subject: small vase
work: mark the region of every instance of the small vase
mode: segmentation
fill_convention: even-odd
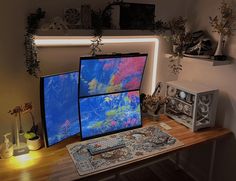
[[[215,52],[214,56],[220,56],[224,55],[223,52],[224,44],[223,39],[223,35],[221,34],[219,34],[219,38],[217,48]]]
[[[227,56],[223,54],[225,53],[223,53],[224,47],[224,42],[225,44],[224,39],[224,38],[222,34],[219,34],[219,39],[218,43],[217,48],[214,55],[214,60],[221,61],[223,61],[227,59]]]

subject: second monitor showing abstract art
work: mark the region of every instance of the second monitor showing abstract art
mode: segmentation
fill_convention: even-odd
[[[45,137],[46,146],[50,146],[60,142],[70,137],[79,133],[80,131],[79,119],[78,110],[78,72],[68,72],[70,73],[65,73],[43,77],[41,77],[41,96],[42,116],[44,125]]]
[[[140,89],[142,79],[147,57],[147,54],[124,54],[120,55],[110,55],[102,57],[101,56],[95,57],[87,57],[81,58],[80,65],[80,76],[79,97],[86,97],[95,95],[99,95],[127,91],[136,90]]]
[[[141,127],[142,125],[140,107],[140,102],[139,91],[131,91],[129,92],[123,92],[119,93],[88,97],[84,98],[80,98],[79,102],[80,106],[80,117],[81,135],[82,139],[87,139],[104,135],[133,128]]]

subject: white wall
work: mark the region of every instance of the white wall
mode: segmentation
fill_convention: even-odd
[[[183,71],[179,74],[179,79],[196,81],[211,85],[219,88],[220,94],[216,120],[217,124],[230,129],[235,135],[236,131],[236,87],[235,83],[236,73],[236,66],[235,62],[236,56],[236,37],[232,36],[227,43],[228,50],[225,53],[234,59],[231,65],[213,67],[212,63],[196,59],[186,58],[183,61]],[[213,181],[234,181],[236,178],[236,174],[235,170],[236,166],[236,145],[235,136],[221,140],[217,143],[215,167]],[[213,38],[214,38],[216,42],[218,37],[216,33],[212,33],[212,30],[209,24],[209,16],[213,16],[217,15],[219,5],[221,1],[219,0],[202,0],[194,1],[192,0],[188,5],[186,12],[188,19],[192,20],[191,24],[193,25],[192,30],[203,30],[208,31]],[[182,154],[185,167],[191,171],[202,181],[206,180],[209,167],[209,161],[211,153],[211,145],[209,144]],[[233,4],[235,5],[236,1],[232,0]]]
[[[24,54],[24,37],[26,22],[26,18],[30,13],[35,11],[38,7],[40,7],[47,12],[46,17],[49,19],[56,16],[62,16],[64,8],[69,7],[80,7],[81,3],[87,3],[91,4],[92,8],[96,8],[103,7],[107,4],[108,0],[99,1],[93,0],[80,0],[82,1],[74,0],[59,0],[55,1],[41,0],[10,0],[1,2],[0,11],[0,20],[1,24],[0,33],[0,83],[1,81],[0,89],[0,142],[2,142],[2,136],[4,133],[13,131],[13,124],[14,118],[6,112],[10,109],[28,101],[32,101],[36,120],[40,125],[41,123],[39,92],[39,80],[27,75],[24,63],[25,59]],[[77,66],[78,55],[83,54],[83,50],[79,49],[79,54],[77,48],[64,49],[58,48],[41,48],[39,54],[41,61],[42,75],[64,71],[74,70]],[[157,17],[168,19],[174,16],[184,15],[183,9],[185,0],[178,0],[174,1],[168,0],[151,0],[147,2],[156,2],[157,6],[156,11]],[[160,56],[158,75],[158,80],[164,80],[173,79],[167,69],[168,64],[162,54]],[[31,125],[30,118],[25,116],[23,119],[23,123],[25,130],[29,129]],[[148,46],[139,47],[139,50],[146,51]],[[129,46],[130,49],[122,50],[123,51],[134,51],[133,46]],[[148,1],[141,0],[137,1],[133,0],[133,2],[146,2]],[[161,52],[165,49],[161,44]],[[121,51],[121,46],[118,51]],[[113,46],[114,50],[117,48]],[[88,51],[85,52],[87,55]]]
[[[39,80],[32,77],[27,74],[24,64],[24,36],[27,16],[30,12],[34,12],[36,8],[40,7],[46,10],[48,19],[55,16],[62,16],[64,7],[79,7],[81,3],[90,3],[94,9],[103,6],[109,1],[82,0],[84,1],[72,0],[68,1],[64,0],[51,1],[45,0],[10,0],[1,2],[0,11],[0,20],[1,24],[0,33],[0,130],[0,141],[2,141],[2,134],[11,131],[14,118],[7,113],[10,108],[28,101],[33,101],[34,113],[38,122],[41,123],[39,99]],[[236,71],[235,63],[229,65],[217,67],[213,67],[209,64],[211,63],[192,59],[183,61],[183,70],[179,76],[179,79],[187,79],[207,83],[211,85],[219,87],[221,93],[217,117],[217,124],[223,125],[229,128],[235,133],[236,129],[235,121],[236,119],[236,87],[235,85]],[[156,2],[156,17],[166,19],[181,15],[186,15],[188,19],[192,20],[191,24],[194,30],[202,29],[205,30],[210,30],[208,22],[208,16],[216,14],[217,8],[220,0],[177,0],[173,1],[169,0],[151,0]],[[62,50],[61,48],[41,48],[39,55],[41,61],[42,75],[64,71],[74,70],[77,66],[78,55],[84,51],[88,52],[87,49],[80,50],[78,54],[78,48],[67,48]],[[214,181],[233,181],[236,177],[236,160],[235,156],[236,150],[236,143],[234,138],[218,141],[216,156],[216,160],[214,174]],[[200,172],[195,174],[199,176],[200,180],[204,180],[209,167],[210,145],[205,145],[195,149],[191,150],[182,154],[184,157],[186,168]],[[165,50],[164,43],[161,42],[160,47],[161,51],[159,57],[158,80],[166,81],[176,78],[169,73],[167,68],[168,62],[164,57],[163,53]],[[229,55],[236,58],[236,54],[234,51],[236,47],[236,40],[233,36],[229,43]],[[25,117],[23,123],[26,130],[30,125],[30,118]],[[148,2],[146,1],[138,1],[132,0],[136,2]],[[145,51],[145,46],[140,49]],[[124,49],[119,48],[119,51],[124,51]],[[213,34],[214,39],[218,36]]]

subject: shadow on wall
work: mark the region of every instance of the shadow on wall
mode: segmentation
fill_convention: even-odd
[[[236,140],[234,135],[232,134],[231,136],[226,139],[222,139],[217,142],[216,160],[215,165],[217,165],[217,167],[215,167],[214,173],[218,173],[216,174],[214,174],[213,180],[216,181],[235,181],[236,175],[235,169],[236,167],[236,160],[232,158],[232,155],[235,155],[236,151]]]
[[[236,114],[236,111],[234,107],[235,104],[236,106],[236,102],[231,102],[235,100],[231,100],[229,96],[226,92],[220,92],[218,103],[216,118],[216,125],[224,127],[226,127],[232,130],[233,124],[235,124],[236,123],[232,121],[233,116],[234,117],[236,117],[235,112]]]
[[[215,181],[235,181],[236,176],[236,172],[234,171],[236,167],[236,160],[231,156],[235,155],[236,151],[236,140],[235,135],[236,133],[234,132],[231,136],[226,138],[227,139],[222,139],[217,142],[216,157],[215,165],[217,165],[217,167],[215,167],[214,173],[217,173],[213,179]],[[217,116],[216,114],[217,121],[217,125],[229,128],[233,131],[232,128],[234,128],[236,123],[236,120],[231,119],[236,117],[236,111],[234,105],[236,105],[236,101],[235,100],[230,98],[228,94],[224,92],[221,92],[219,98]]]

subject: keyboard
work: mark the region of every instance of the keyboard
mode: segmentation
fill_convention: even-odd
[[[121,138],[108,138],[110,139],[103,140],[88,144],[88,150],[92,156],[93,155],[94,155],[110,151],[124,147],[125,147],[125,143],[123,139]]]

